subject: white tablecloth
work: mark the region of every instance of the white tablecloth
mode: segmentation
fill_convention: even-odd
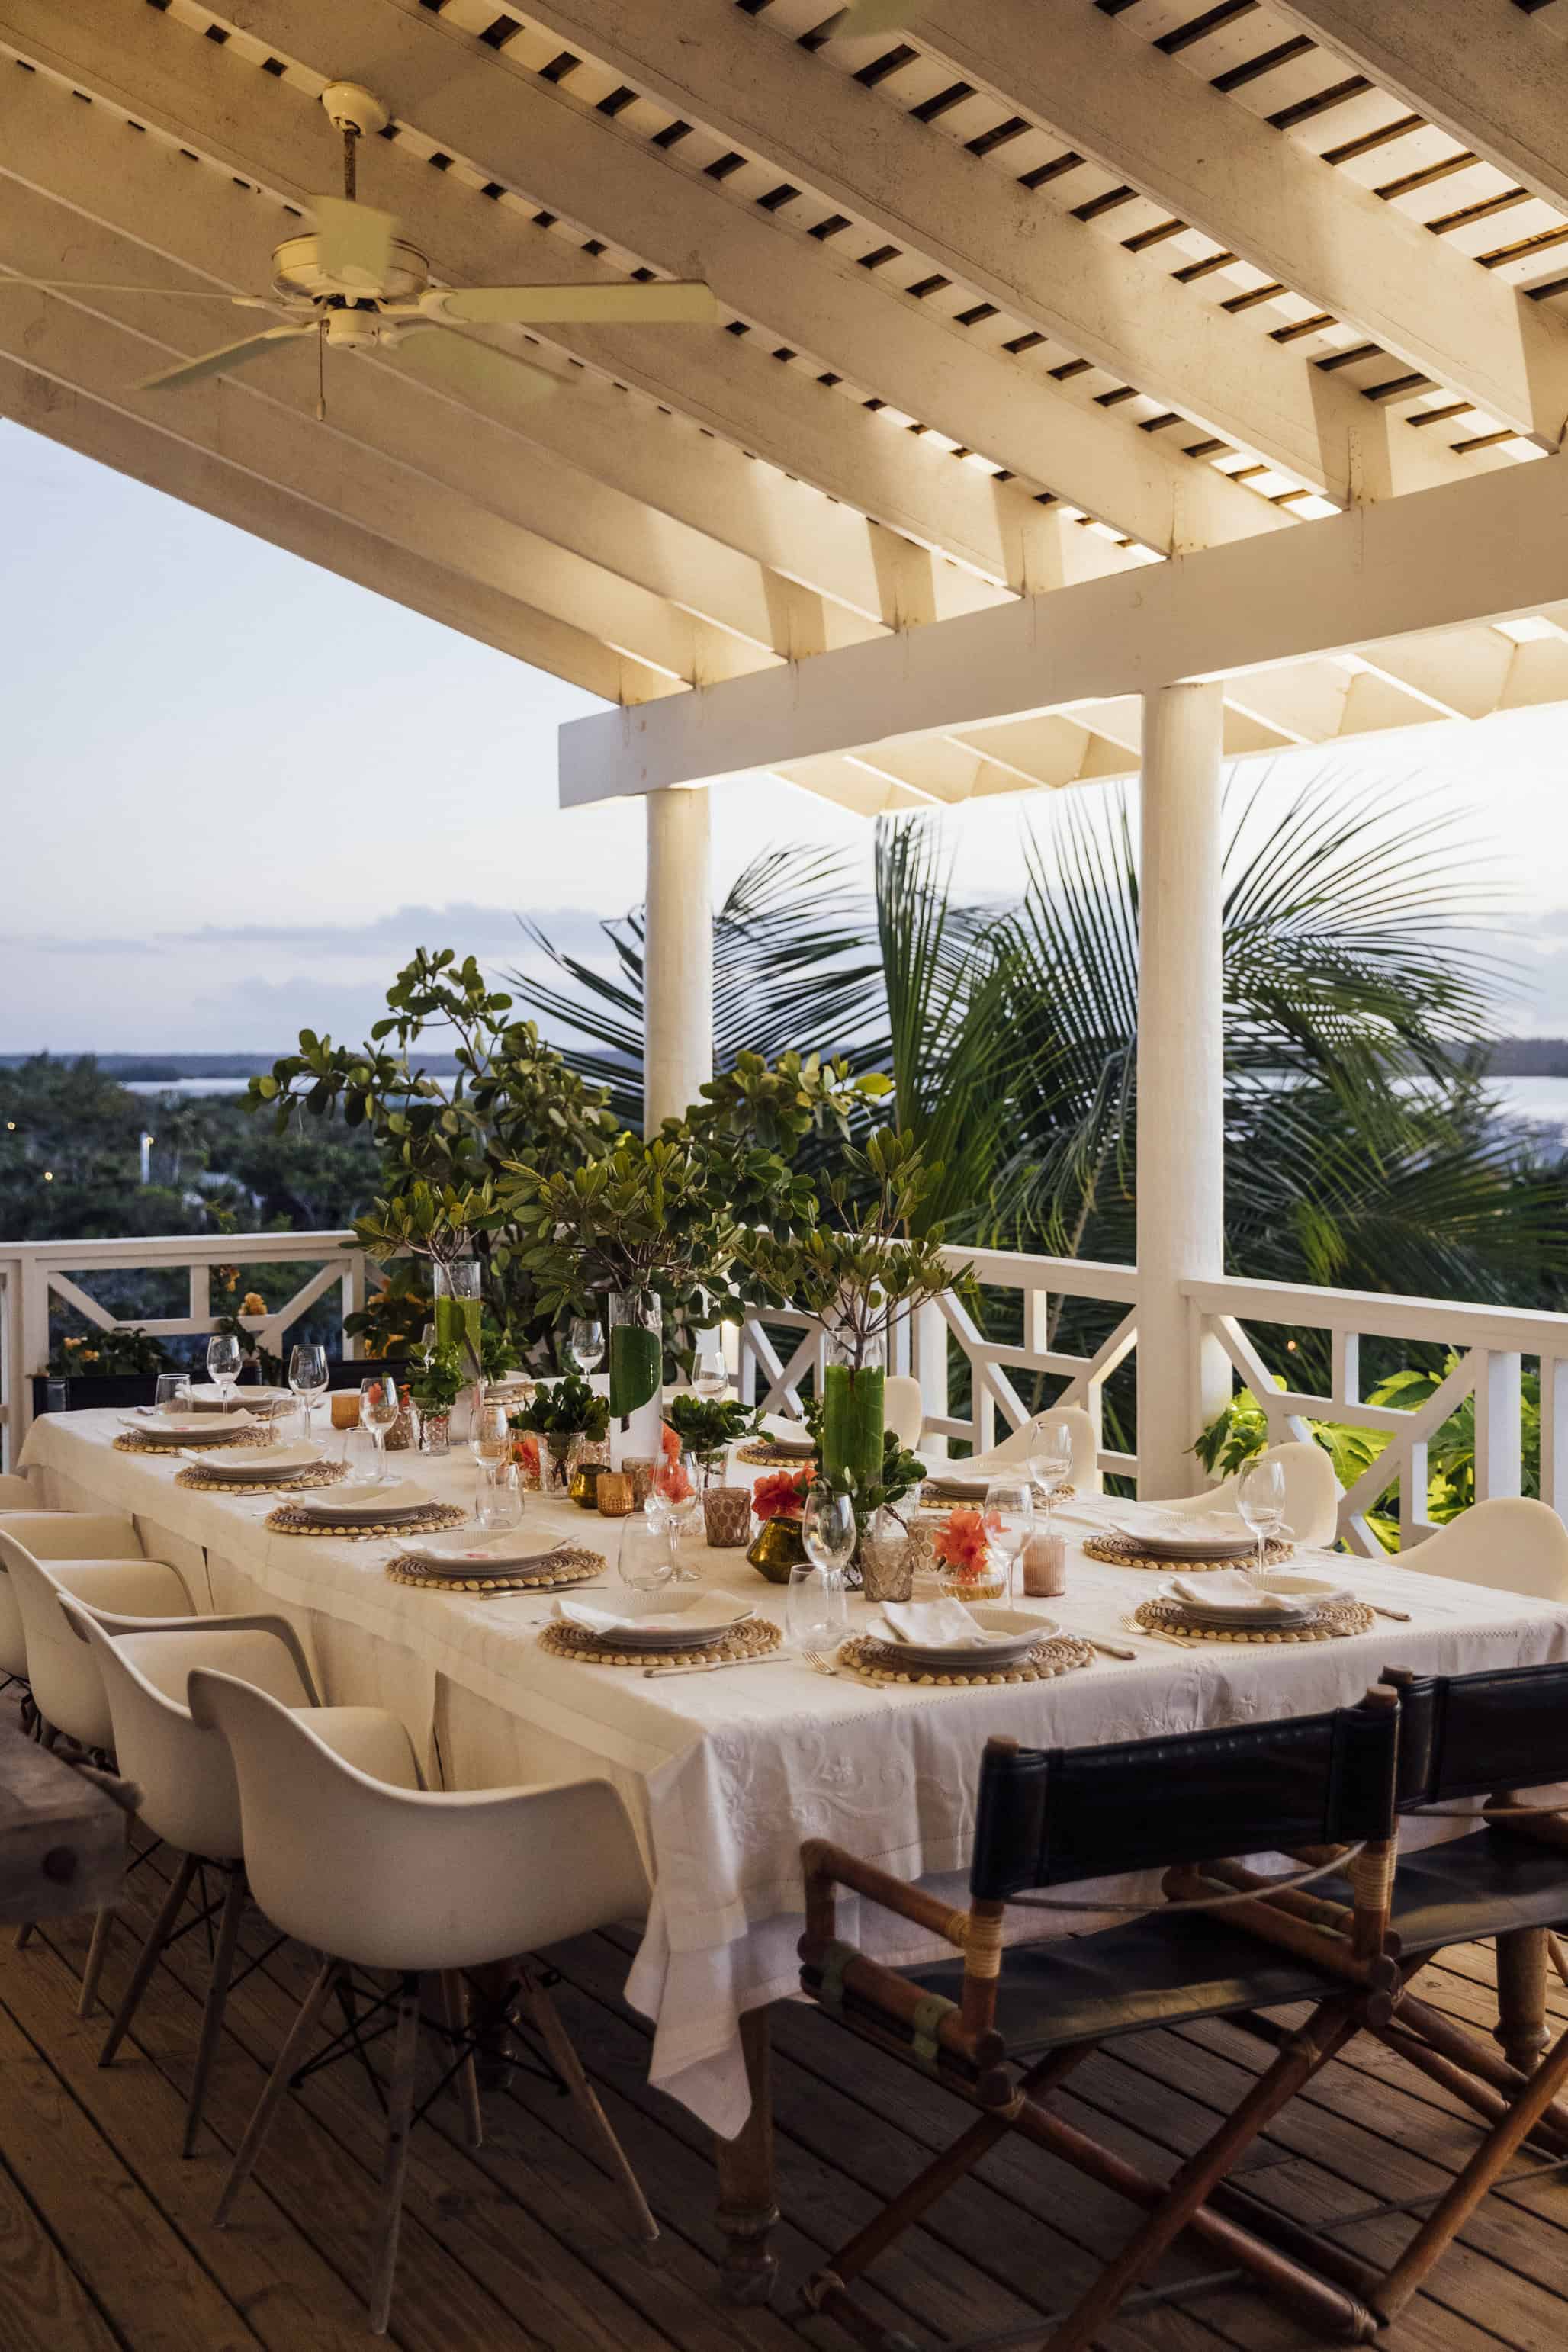
[[[549,1605],[534,1596],[452,1596],[392,1584],[384,1572],[389,1545],[268,1535],[266,1502],[177,1488],[178,1460],[112,1451],[121,1417],[108,1412],[44,1417],[33,1425],[23,1454],[53,1503],[133,1512],[148,1551],[185,1570],[199,1608],[282,1610],[310,1646],[328,1698],[391,1706],[448,1786],[493,1786],[597,1774],[623,1792],[648,1855],[656,1895],[627,1994],[656,2023],[651,2077],[727,2137],[744,2123],[748,2102],[737,2031],[741,2011],[795,1990],[802,1838],[826,1835],[908,1879],[949,1880],[958,1901],[969,1855],[978,1760],[989,1732],[1043,1746],[1109,1741],[1321,1709],[1359,1698],[1386,1664],[1440,1673],[1568,1658],[1568,1610],[1377,1563],[1334,1562],[1363,1596],[1412,1612],[1409,1625],[1384,1621],[1366,1637],[1299,1645],[1209,1643],[1187,1650],[1128,1632],[1126,1613],[1155,1580],[1069,1552],[1068,1596],[1031,1605],[1066,1627],[1134,1647],[1131,1664],[1098,1656],[1091,1667],[1041,1684],[889,1692],[794,1661],[654,1682],[634,1670],[582,1664],[542,1652],[535,1635]],[[707,1584],[730,1588],[782,1621],[783,1593],[754,1576],[742,1551],[710,1552],[698,1543],[689,1553]],[[616,1524],[531,1496],[530,1519],[607,1550],[614,1576]],[[405,1454],[398,1466],[447,1499],[470,1500],[475,1474],[465,1452],[442,1461]],[[907,1928],[846,1903],[844,1930],[894,1958],[921,1956]]]

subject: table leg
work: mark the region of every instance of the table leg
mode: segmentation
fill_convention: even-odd
[[[752,2105],[747,2121],[734,2139],[715,2141],[720,2194],[717,2221],[727,2240],[721,2289],[726,2302],[740,2305],[766,2305],[772,2298],[778,2261],[768,2246],[769,2236],[779,2219],[776,2199],[771,2068],[770,2011],[765,2005],[742,2013],[740,2029]]]
[[[1547,1930],[1531,1927],[1500,1933],[1495,1943],[1499,2011],[1499,2022],[1493,2032],[1510,2063],[1523,2073],[1532,2073],[1551,2039],[1546,2021],[1546,1991],[1548,1963]]]

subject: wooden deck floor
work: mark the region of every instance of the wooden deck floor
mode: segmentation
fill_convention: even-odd
[[[366,2083],[351,2062],[316,2077],[289,2103],[229,2231],[209,2220],[223,2172],[306,1976],[306,1955],[284,1948],[239,1987],[213,2084],[202,2153],[187,2163],[176,2152],[205,1957],[194,1936],[156,1979],[133,2044],[108,2072],[95,2066],[104,2022],[73,2016],[86,1933],[74,1926],[0,1955],[0,2348],[12,2352],[359,2352],[368,2341],[361,2302],[380,2121]],[[685,2112],[646,2087],[646,2028],[619,2000],[626,1957],[609,1937],[565,1947],[558,1998],[665,2231],[651,2251],[631,2244],[565,2100],[524,2076],[487,2100],[488,2146],[468,2153],[448,2094],[415,2135],[392,2338],[407,2352],[798,2352],[844,2347],[837,2330],[795,2312],[795,2283],[954,2128],[952,2103],[802,2011],[776,2012],[784,2286],[776,2313],[729,2311],[717,2299],[713,2173],[703,2132]],[[1072,2296],[1096,2254],[1125,2234],[1130,2209],[1029,2150],[1003,2147],[873,2272],[879,2308],[923,2344],[1016,2326]],[[1384,2201],[1430,2198],[1474,2143],[1461,2109],[1371,2047],[1287,2111],[1248,2167],[1253,2189],[1370,2258],[1386,2259],[1410,2224],[1352,2217]],[[1560,2352],[1568,2343],[1568,2172],[1544,2171],[1497,2193],[1384,2344],[1390,2352]],[[1131,2152],[1165,2163],[1201,2137],[1265,2057],[1258,2043],[1224,2025],[1150,2037],[1075,2075],[1071,2108]],[[1143,2307],[1101,2339],[1108,2352],[1295,2352],[1314,2339],[1244,2289],[1224,2284],[1182,2304]],[[1479,1951],[1425,1977],[1422,1990],[1455,2016],[1490,2024],[1488,1961]],[[131,1964],[132,1937],[121,1932],[110,1954],[105,1989],[116,1996]],[[253,1955],[268,1940],[258,1920],[246,1938]]]

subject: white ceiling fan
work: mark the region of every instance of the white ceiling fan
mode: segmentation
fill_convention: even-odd
[[[243,308],[284,313],[279,323],[147,378],[137,389],[169,392],[247,364],[278,344],[313,335],[335,350],[395,349],[413,330],[492,325],[717,323],[721,312],[712,290],[701,281],[655,280],[596,285],[548,284],[472,288],[433,288],[425,255],[399,235],[396,217],[356,201],[357,142],[384,130],[390,117],[379,99],[358,84],[336,81],[321,91],[321,102],[342,142],[344,194],[314,198],[315,229],[285,240],[273,250],[273,293],[268,297],[209,295]],[[478,373],[528,364],[519,357],[459,335],[442,337],[445,360]],[[94,290],[145,294],[195,290],[14,278],[0,281],[58,290]]]

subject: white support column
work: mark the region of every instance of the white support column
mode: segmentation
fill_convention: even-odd
[[[1137,1395],[1140,1493],[1155,1498],[1191,1493],[1202,1484],[1200,1468],[1190,1450],[1202,1423],[1220,1408],[1230,1391],[1230,1368],[1217,1341],[1201,1338],[1199,1319],[1180,1290],[1183,1281],[1219,1277],[1223,1265],[1223,1015],[1220,783],[1223,703],[1219,683],[1168,686],[1144,698],[1141,796],[1140,961],[1138,1069],[1137,1256],[1139,1276]]]
[[[710,796],[706,790],[668,789],[647,794],[647,899],[645,952],[645,1133],[656,1135],[664,1117],[682,1114],[712,1074],[713,1030],[712,938]]]

